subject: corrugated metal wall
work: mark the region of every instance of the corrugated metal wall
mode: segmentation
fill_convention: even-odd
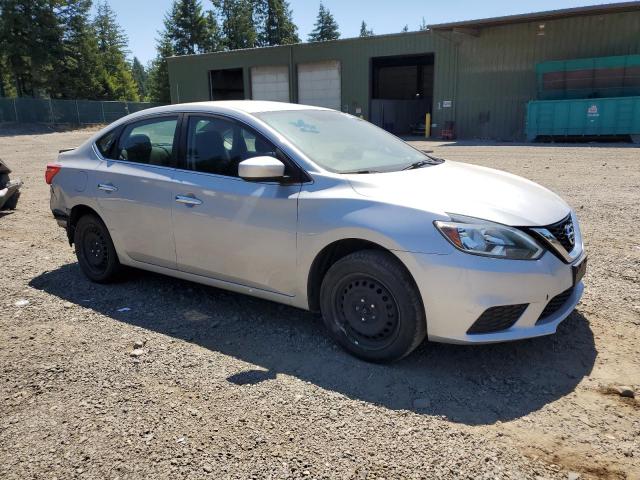
[[[171,58],[169,62],[172,102],[200,101],[209,99],[209,70],[242,67],[244,71],[245,97],[250,98],[250,67],[261,65],[290,65],[291,99],[297,100],[297,76],[295,70],[298,63],[328,60],[340,60],[342,75],[342,109],[352,114],[360,110],[369,119],[372,57],[431,53],[435,54],[433,122],[439,126],[434,129],[435,136],[446,120],[455,120],[459,138],[486,138],[510,140],[524,140],[526,102],[536,98],[535,64],[542,61],[587,57],[640,53],[640,11],[586,16],[482,28],[477,36],[443,30],[438,30],[319,43]]]
[[[509,25],[483,29],[478,37],[464,36],[459,47],[459,68],[456,115],[457,129],[462,137],[504,139],[524,139],[526,103],[537,96],[535,65],[541,61],[640,53],[640,11],[592,16],[584,16],[541,22]]]

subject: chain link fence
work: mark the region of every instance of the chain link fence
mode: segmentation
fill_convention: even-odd
[[[85,125],[90,124],[107,124],[131,113],[163,105],[159,103],[112,101],[68,100],[59,100],[24,98],[0,98],[0,122],[32,123]]]

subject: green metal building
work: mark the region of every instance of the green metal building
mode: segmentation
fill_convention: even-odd
[[[640,1],[635,1],[444,24],[432,25],[426,31],[251,49],[170,58],[168,62],[173,103],[226,99],[267,99],[325,106],[360,116],[398,134],[410,134],[429,112],[432,117],[432,136],[438,137],[445,127],[453,127],[458,138],[481,138],[505,140],[521,140],[525,138],[526,103],[537,98],[536,64],[547,61],[606,56],[640,54]]]

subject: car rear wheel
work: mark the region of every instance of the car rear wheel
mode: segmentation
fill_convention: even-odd
[[[401,359],[415,349],[426,337],[426,322],[424,310],[419,294],[413,280],[402,264],[388,252],[373,250],[364,250],[346,256],[330,267],[323,280],[320,294],[321,308],[324,322],[334,340],[352,354],[367,361],[380,362],[388,362]]]
[[[95,215],[88,214],[81,217],[75,226],[74,241],[78,262],[84,274],[92,281],[99,283],[107,283],[116,279],[121,267],[114,246],[107,228],[101,220]]]

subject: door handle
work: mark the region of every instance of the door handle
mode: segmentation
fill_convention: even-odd
[[[188,196],[178,195],[175,197],[175,201],[178,203],[184,204],[188,206],[195,206],[203,204],[202,200],[192,196]]]
[[[98,189],[109,193],[112,192],[114,192],[118,190],[118,188],[111,184],[98,184]]]

